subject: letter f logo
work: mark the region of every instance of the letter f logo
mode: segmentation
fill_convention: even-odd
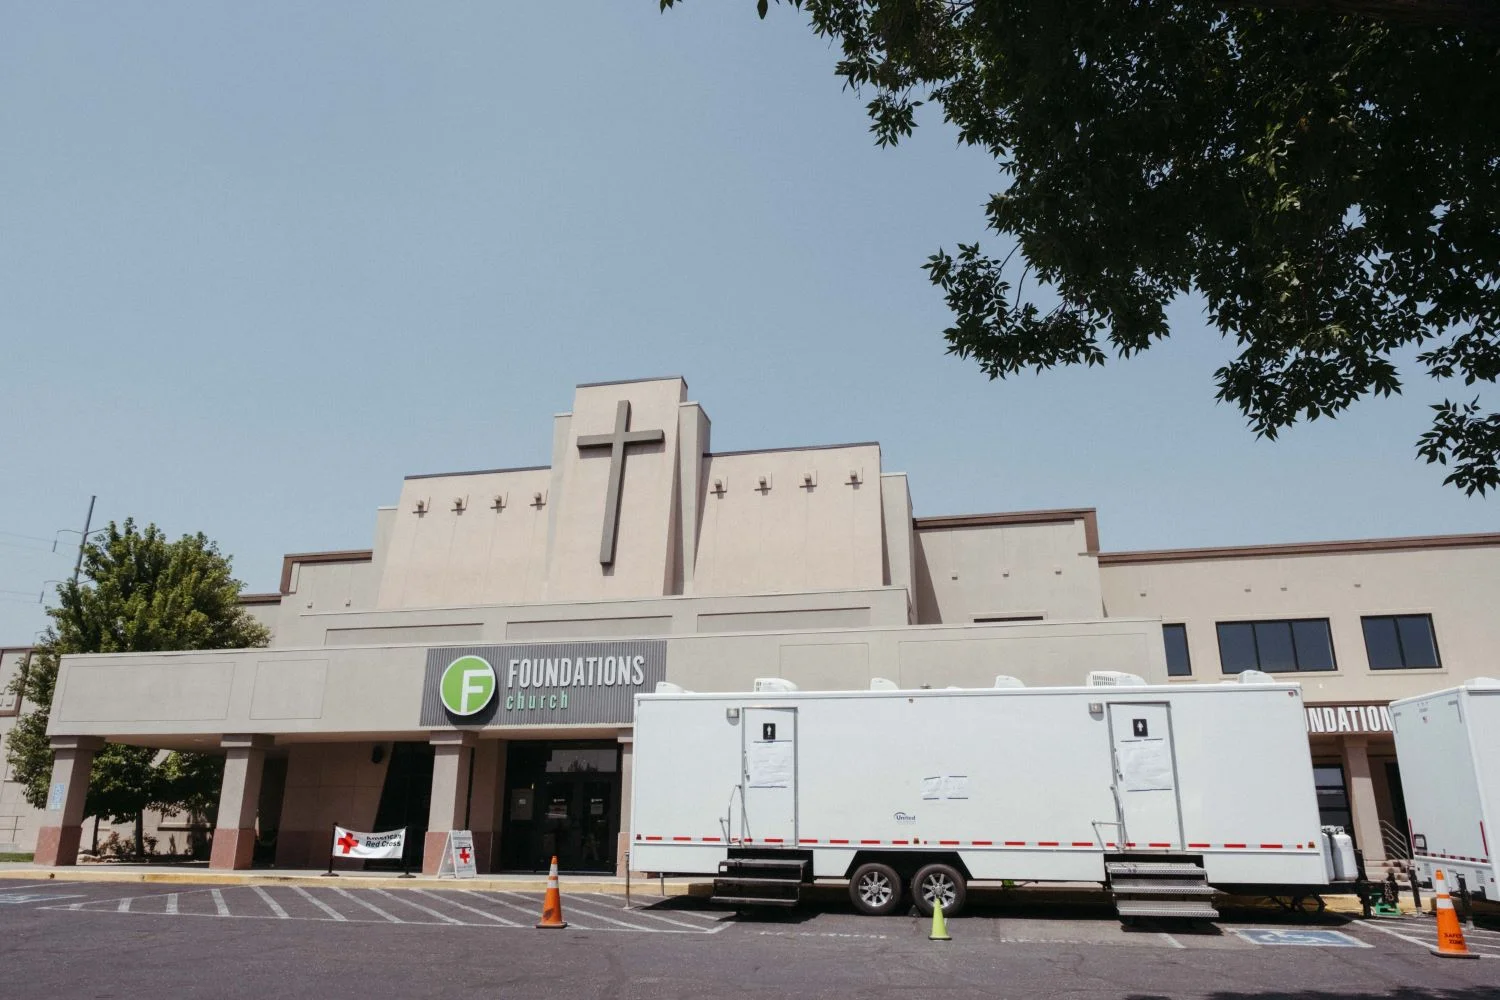
[[[474,715],[484,709],[494,696],[497,686],[497,679],[491,664],[480,656],[469,655],[455,659],[445,668],[440,681],[440,697],[444,706],[451,714],[465,717]]]

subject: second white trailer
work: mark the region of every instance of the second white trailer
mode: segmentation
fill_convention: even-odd
[[[1101,881],[1154,862],[1194,867],[1216,888],[1296,895],[1327,887],[1329,881],[1299,687],[1258,675],[1239,683],[1206,686],[1115,686],[1119,675],[1101,675],[1097,687],[805,692],[792,690],[705,694],[672,691],[636,697],[631,867],[654,872],[721,875],[753,864],[798,861],[780,874],[855,879],[872,864],[899,876],[898,892],[926,866],[941,865],[958,880]],[[854,903],[869,913],[895,904],[866,905]]]
[[[1391,703],[1390,711],[1407,812],[1414,864],[1424,881],[1431,881],[1435,870],[1444,869],[1449,886],[1456,889],[1460,875],[1469,891],[1488,900],[1500,900],[1500,867],[1488,840],[1500,826],[1500,680],[1476,677],[1465,685]]]

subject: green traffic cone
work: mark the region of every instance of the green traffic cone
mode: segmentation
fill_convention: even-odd
[[[933,905],[932,922],[929,939],[936,941],[950,941],[951,937],[948,933],[940,899],[934,901]]]

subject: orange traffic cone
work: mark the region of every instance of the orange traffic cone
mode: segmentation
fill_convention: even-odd
[[[544,929],[560,929],[568,926],[563,917],[560,895],[557,857],[552,856],[541,920],[534,926]]]
[[[1447,889],[1446,879],[1443,870],[1439,869],[1434,872],[1433,884],[1436,896],[1435,907],[1437,926],[1438,947],[1430,950],[1432,954],[1441,957],[1476,959],[1480,956],[1468,950],[1457,915]]]

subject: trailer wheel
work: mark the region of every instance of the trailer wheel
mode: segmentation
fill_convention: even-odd
[[[850,898],[856,910],[866,915],[879,916],[889,915],[900,905],[902,893],[901,879],[894,869],[883,863],[871,862],[860,866],[853,874],[850,883]]]
[[[912,879],[911,889],[914,906],[922,916],[932,916],[935,901],[941,900],[945,917],[960,913],[966,902],[966,883],[961,873],[948,864],[935,863],[922,867]]]

